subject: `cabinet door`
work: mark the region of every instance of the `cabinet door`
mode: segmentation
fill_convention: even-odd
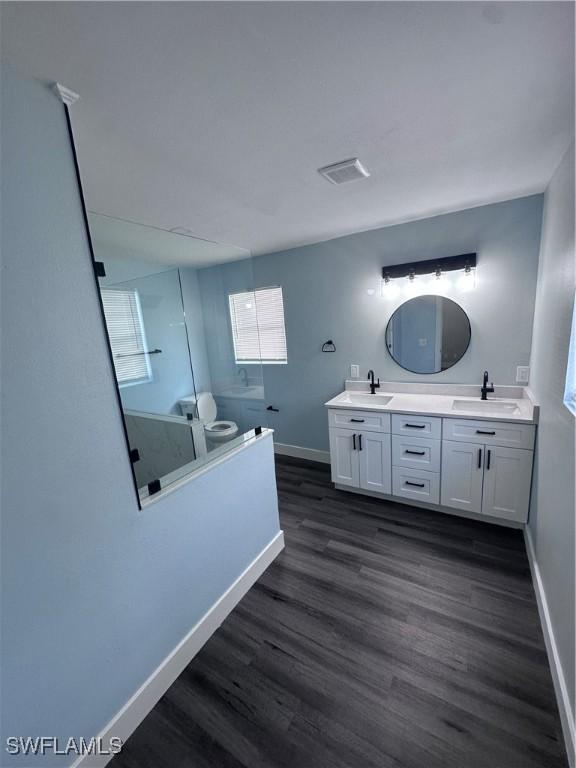
[[[478,513],[482,512],[482,494],[484,458],[485,449],[483,445],[451,441],[442,441],[441,505]]]
[[[391,443],[390,434],[371,432],[363,432],[357,435],[356,443],[359,462],[359,485],[363,489],[381,493],[390,494],[392,489],[391,476]]]
[[[526,522],[528,515],[532,466],[533,452],[528,450],[500,447],[486,447],[483,499],[482,510],[483,514],[521,522]]]
[[[337,484],[355,487],[359,487],[359,465],[357,445],[358,435],[351,430],[338,428],[329,429],[331,469],[332,481]]]

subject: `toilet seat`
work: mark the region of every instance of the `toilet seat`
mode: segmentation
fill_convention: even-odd
[[[213,444],[218,443],[225,442],[234,438],[239,431],[238,426],[234,421],[226,420],[217,420],[217,407],[212,393],[208,392],[201,392],[197,396],[193,395],[188,396],[180,400],[180,408],[183,414],[189,418],[198,418],[204,423],[204,431],[207,441]]]
[[[238,432],[238,427],[236,423],[232,421],[219,420],[206,423],[204,426],[205,431],[211,435],[215,435],[221,437],[228,437]]]

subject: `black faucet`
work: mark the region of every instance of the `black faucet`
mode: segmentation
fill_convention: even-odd
[[[373,370],[369,370],[368,375],[367,373],[370,383],[370,390],[371,394],[375,394],[375,390],[379,388],[380,388],[380,382],[379,377],[377,383],[374,382],[374,372]]]
[[[483,380],[483,384],[481,388],[481,400],[487,400],[487,394],[495,392],[494,391],[493,381],[489,387],[488,385],[488,380],[489,376],[488,371],[484,371]]]

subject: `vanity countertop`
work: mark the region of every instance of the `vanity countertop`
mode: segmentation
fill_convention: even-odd
[[[537,423],[539,409],[526,389],[518,387],[497,387],[494,395],[482,402],[479,395],[471,396],[473,387],[455,385],[444,388],[439,385],[422,385],[422,391],[405,391],[417,388],[421,385],[398,385],[403,391],[395,392],[393,383],[383,384],[380,391],[372,395],[367,388],[362,388],[356,381],[346,390],[325,403],[325,407],[359,410],[392,412],[436,416],[442,417],[511,422],[533,424]],[[430,391],[431,387],[438,387],[438,393]],[[507,397],[506,394],[514,394],[516,397]]]

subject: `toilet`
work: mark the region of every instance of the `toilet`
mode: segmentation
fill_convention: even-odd
[[[238,426],[234,421],[216,420],[217,414],[217,405],[211,392],[201,392],[197,396],[192,395],[182,398],[179,402],[180,408],[183,415],[190,419],[198,418],[204,422],[204,431],[206,438],[208,448],[213,447],[218,444],[224,443],[234,438],[238,432]]]

